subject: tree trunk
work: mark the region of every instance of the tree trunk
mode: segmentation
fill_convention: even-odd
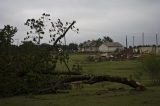
[[[62,88],[65,83],[69,83],[77,81],[82,81],[84,83],[88,84],[92,84],[100,82],[108,81],[113,82],[115,82],[127,85],[133,88],[134,88],[139,91],[144,91],[146,89],[143,85],[136,81],[128,79],[129,78],[121,77],[106,75],[99,75],[95,76],[91,75],[72,75],[70,76],[69,76],[59,81],[55,82],[52,85],[51,83],[51,87],[46,89],[46,91],[45,89],[38,91],[41,92],[46,92],[47,89],[47,93],[48,91],[49,90],[53,92],[55,92],[59,89]]]

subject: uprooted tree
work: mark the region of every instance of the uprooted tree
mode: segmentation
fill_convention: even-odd
[[[70,75],[66,77],[55,82],[51,84],[51,87],[44,89],[40,90],[40,92],[41,92],[45,91],[50,90],[54,92],[59,89],[66,83],[70,83],[76,81],[82,81],[86,83],[91,84],[99,82],[108,81],[120,83],[128,85],[138,90],[144,90],[145,88],[144,86],[137,82],[133,80],[130,80],[126,78],[114,76],[105,75],[101,76],[87,75],[77,75],[67,74]],[[50,22],[51,24],[51,26],[48,31],[49,31],[51,40],[49,41],[52,42],[53,42],[53,46],[55,51],[58,52],[59,55],[58,56],[61,61],[65,64],[69,72],[74,74],[70,69],[66,61],[66,57],[67,57],[63,49],[59,47],[58,42],[61,43],[62,38],[65,38],[66,33],[71,29],[72,30],[78,32],[79,30],[80,29],[75,29],[74,24],[77,22],[75,21],[71,22],[73,23],[66,22],[64,26],[64,24],[59,18],[58,21],[54,23],[55,22]],[[50,16],[49,14],[45,14],[45,12],[39,20],[41,20],[42,18],[43,21],[40,21],[42,25],[40,25],[40,27],[42,26],[44,27],[44,20],[47,18],[44,18]],[[29,22],[33,23],[31,25],[30,24],[31,29],[36,27],[34,25],[35,21],[36,23],[40,22],[34,19],[29,19],[29,21],[27,19],[27,22]],[[40,44],[40,33],[38,33],[38,40]],[[44,35],[44,31],[40,28],[43,33]],[[52,19],[48,19],[49,21]],[[28,26],[30,25],[29,24],[27,24]],[[37,28],[36,31],[37,33]]]
[[[41,17],[38,19],[33,19],[35,18],[29,19],[28,18],[24,25],[25,25],[30,27],[30,31],[27,32],[27,34],[28,36],[23,40],[32,39],[32,41],[39,45],[40,44],[42,39],[49,34],[49,39],[50,37],[49,43],[53,43],[52,48],[48,50],[49,52],[49,54],[54,52],[55,60],[56,60],[55,63],[58,60],[60,60],[61,64],[63,62],[67,68],[70,73],[71,71],[71,70],[68,65],[67,62],[69,58],[69,56],[63,49],[61,45],[62,43],[62,38],[65,38],[66,33],[71,29],[73,31],[78,33],[79,31],[79,29],[77,28],[75,28],[74,23],[75,25],[76,21],[70,22],[63,22],[59,19],[55,22],[53,22],[50,18],[50,14],[44,13],[43,13]],[[66,40],[64,39],[65,44],[66,44]],[[52,55],[51,57],[53,57]]]
[[[62,89],[65,85],[65,84],[78,81],[82,81],[82,83],[87,84],[92,84],[100,82],[108,81],[113,82],[115,82],[127,85],[131,87],[136,89],[138,91],[144,91],[146,88],[141,84],[140,83],[130,79],[123,77],[114,76],[106,75],[70,75],[72,76],[68,76],[65,78],[55,82],[51,82],[50,84],[51,86],[47,88],[43,89],[41,89],[38,91],[39,93],[48,92],[53,92],[55,93],[58,89]]]
[[[6,96],[15,95],[33,92],[44,92],[48,91],[55,92],[67,83],[78,81],[82,81],[83,83],[92,84],[99,82],[108,81],[120,83],[128,85],[138,90],[143,90],[146,88],[139,83],[133,80],[128,80],[130,79],[120,77],[105,75],[101,76],[91,75],[84,75],[78,71],[75,71],[80,69],[79,65],[74,65],[74,67],[70,68],[67,61],[69,60],[69,54],[63,49],[62,45],[62,41],[65,37],[68,31],[71,30],[76,32],[80,31],[74,25],[77,21],[69,22],[62,22],[59,18],[56,22],[52,22],[49,14],[44,13],[39,19],[29,19],[24,23],[31,29],[27,32],[27,36],[24,42],[19,47],[11,45],[10,42],[13,36],[9,37],[9,43],[7,40],[7,44],[10,45],[10,50],[3,49],[3,52],[0,52],[0,78],[3,83],[0,83],[0,95]],[[62,72],[56,71],[56,65],[58,61],[65,64],[68,71]],[[50,45],[45,45],[41,44],[41,40],[47,36],[50,38],[49,43],[53,43]],[[0,43],[6,42],[2,36]],[[10,34],[13,35],[16,33],[17,29],[13,29],[15,30]],[[3,30],[0,33],[6,36],[8,32],[4,33]],[[33,42],[28,41],[30,38]],[[65,43],[65,38],[64,41]]]
[[[135,80],[130,80],[126,78],[114,76],[105,75],[101,76],[87,75],[80,75],[71,71],[67,63],[68,55],[67,56],[65,52],[60,46],[62,42],[61,41],[63,37],[64,39],[67,33],[70,29],[78,33],[79,29],[76,29],[74,25],[77,22],[75,21],[74,21],[70,23],[68,22],[64,23],[59,19],[58,18],[57,22],[52,22],[50,18],[49,19],[50,14],[43,13],[41,18],[37,19],[39,20],[33,19],[28,19],[25,24],[25,25],[30,26],[31,30],[35,29],[34,30],[36,34],[37,33],[38,36],[29,37],[31,36],[29,36],[25,39],[31,38],[34,40],[32,41],[37,41],[37,44],[40,44],[40,39],[44,39],[43,38],[40,34],[44,34],[46,29],[45,24],[46,20],[45,20],[46,18],[48,22],[49,20],[50,26],[47,30],[48,32],[49,30],[49,37],[51,38],[49,42],[49,43],[53,42],[53,46],[52,50],[58,54],[57,56],[56,54],[57,59],[58,59],[65,64],[67,68],[69,73],[68,72],[67,76],[57,81],[54,81],[54,83],[51,82],[51,86],[47,88],[39,90],[39,92],[45,92],[50,90],[51,91],[55,92],[62,87],[65,83],[69,83],[77,81],[83,81],[83,83],[93,84],[99,82],[108,81],[120,83],[125,84],[134,88],[137,90],[145,90],[145,87],[138,82],[134,81]],[[33,31],[31,31],[26,33],[29,35],[30,34],[33,34]],[[48,74],[52,74],[50,73],[45,73]],[[65,40],[64,42],[66,42]],[[37,39],[39,40],[36,40]]]

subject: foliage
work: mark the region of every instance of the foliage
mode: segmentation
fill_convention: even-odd
[[[73,64],[72,69],[73,72],[76,72],[81,73],[82,69],[82,66],[80,64],[76,63],[77,64]]]
[[[45,75],[45,73],[50,73],[54,71],[56,66],[56,63],[57,59],[52,55],[48,53],[51,53],[47,51],[47,48],[39,48],[39,46],[33,45],[35,46],[31,46],[25,47],[27,46],[23,45],[22,46],[14,48],[15,47],[9,48],[12,49],[12,52],[8,53],[8,51],[2,51],[6,53],[4,57],[4,54],[0,54],[0,81],[4,81],[0,83],[0,95],[3,96],[9,96],[17,94],[21,94],[26,93],[33,92],[37,89],[42,87],[47,86],[48,82],[53,79],[56,78],[56,74],[54,77],[50,75]]]
[[[102,44],[103,40],[102,42],[103,39],[100,39],[100,38],[96,40],[98,46]]]
[[[68,45],[69,51],[77,51],[78,49],[78,45],[74,43],[71,43]]]
[[[40,42],[43,38],[42,34],[43,35],[51,37],[50,38],[49,43],[53,43],[55,46],[59,41],[59,43],[63,43],[59,40],[61,40],[61,38],[65,37],[65,35],[68,31],[70,28],[73,32],[74,31],[78,33],[79,29],[76,29],[74,25],[75,21],[71,22],[73,23],[67,22],[63,22],[59,19],[55,22],[53,22],[50,18],[50,14],[44,13],[43,13],[41,17],[38,19],[33,18],[31,19],[27,19],[27,20],[24,25],[28,26],[30,29],[31,30],[27,32],[27,36],[28,35],[24,40],[26,40],[30,38],[35,42],[35,43],[40,44]]]
[[[16,46],[11,45],[12,39],[12,38],[17,31],[17,28],[15,28],[9,25],[5,26],[5,28],[0,31],[0,44],[5,46],[0,46],[1,51],[0,54],[0,96],[9,96],[27,93],[37,92],[39,90],[38,89],[47,87],[49,83],[50,82],[58,78],[60,78],[59,75],[55,74],[49,74],[54,72],[56,67],[57,61],[64,62],[69,72],[70,70],[67,64],[68,59],[69,61],[69,56],[61,45],[61,39],[64,38],[69,29],[70,29],[77,32],[80,30],[74,27],[75,21],[71,23],[67,22],[65,24],[59,19],[55,23],[50,20],[52,19],[49,19],[50,14],[43,13],[41,18],[37,19],[28,19],[25,23],[30,29],[27,33],[28,36],[24,39],[23,44],[18,47]],[[53,45],[43,44],[41,44],[41,41],[45,35],[46,37],[48,33],[50,37],[50,44],[52,41]],[[29,39],[31,39],[31,41],[25,41]]]
[[[149,56],[145,56],[143,62],[144,68],[149,75],[153,80],[155,79],[159,79],[160,77],[160,57],[155,55],[147,55]]]
[[[105,42],[113,42],[113,40],[108,36],[106,36],[108,37],[104,36],[102,41]]]
[[[77,52],[78,50],[78,44],[74,43],[70,43],[69,45],[58,45],[59,49],[62,49],[64,52],[69,53]]]
[[[27,33],[28,36],[26,38],[23,39],[25,40],[31,38],[32,38],[35,43],[40,44],[40,40],[43,39],[43,36],[41,36],[45,34],[45,30],[44,32],[45,28],[45,23],[46,19],[51,15],[43,13],[41,17],[38,19],[33,19],[35,18],[29,19],[28,18],[24,25],[26,25],[30,27],[30,31],[28,32]],[[35,35],[33,36],[29,36],[31,34]],[[48,20],[50,20],[49,18]]]
[[[64,38],[65,45],[66,43],[65,36],[68,31],[68,30],[72,29],[70,30],[77,32],[78,34],[79,29],[76,29],[74,25],[77,22],[75,21],[71,22],[73,23],[67,22],[66,23],[62,22],[59,18],[56,22],[54,22],[49,18],[50,16],[50,14],[43,13],[41,17],[38,19],[28,19],[25,24],[26,25],[30,27],[31,31],[26,33],[29,34],[33,34],[33,36],[31,37],[32,36],[28,36],[24,39],[26,40],[30,38],[32,38],[34,42],[38,44],[40,44],[40,40],[44,38],[40,35],[42,34],[46,34],[47,35],[48,33],[50,38],[49,43],[53,43],[53,47],[49,50],[47,51],[52,52],[54,51],[54,53],[59,60],[60,58],[60,62],[64,62],[69,72],[70,70],[67,64],[68,58],[68,57],[65,50],[64,49],[62,45],[62,43],[61,39]],[[34,34],[32,30],[34,30],[35,33]]]
[[[105,105],[113,106],[120,105],[118,106],[123,106],[127,105],[132,106],[141,106],[146,105],[150,106],[154,105],[156,106],[160,105],[159,99],[160,97],[160,87],[158,86],[147,87],[147,90],[143,92],[139,92],[132,90],[124,85],[111,82],[105,82],[103,83],[99,83],[91,86],[85,85],[84,88],[80,89],[74,89],[69,92],[71,93],[64,94],[64,93],[54,95],[52,94],[38,95],[34,95],[34,97],[26,96],[18,96],[10,98],[1,98],[0,101],[0,105],[3,106],[11,106],[9,105],[16,106],[26,105],[37,106],[55,105],[62,106],[71,106],[69,105],[76,106],[86,106],[90,105],[97,106],[107,106]],[[72,58],[73,62],[80,62],[83,67],[83,72],[89,74],[89,72],[93,74],[105,74],[121,76],[127,76],[133,73],[137,70],[143,71],[143,67],[139,67],[143,64],[138,60],[117,61],[113,61],[97,63],[86,63],[85,59],[86,55],[78,54],[72,54],[70,58]],[[119,90],[110,91],[106,89],[113,88],[119,88],[124,86],[124,90],[121,91]],[[102,92],[102,94],[98,94],[97,91],[105,91],[107,92]],[[142,80],[146,80],[143,76],[144,75],[146,77],[143,72],[142,78]],[[102,84],[106,86],[102,87]]]
[[[12,45],[10,44],[14,41],[13,40],[12,38],[17,31],[17,28],[9,25],[5,25],[3,29],[1,30],[0,31],[0,46],[3,46],[1,45],[5,46]]]

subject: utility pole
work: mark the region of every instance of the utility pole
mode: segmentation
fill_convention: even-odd
[[[156,32],[156,46],[158,46],[158,34]]]
[[[126,36],[126,48],[128,48],[128,46],[127,35]]]
[[[142,44],[144,47],[144,31],[142,34]]]
[[[134,40],[135,36],[133,36],[133,48],[134,46]]]
[[[155,54],[157,54],[158,40],[157,37],[158,37],[156,32],[156,45],[155,50]]]

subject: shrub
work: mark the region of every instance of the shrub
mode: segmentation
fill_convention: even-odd
[[[155,55],[147,55],[149,56],[145,56],[143,60],[143,65],[145,70],[151,78],[151,79],[155,81],[156,80],[160,79],[160,57]]]
[[[40,88],[48,86],[48,82],[55,79],[53,78],[57,76],[56,75],[44,74],[46,73],[50,73],[54,71],[56,66],[56,60],[53,55],[54,54],[50,55],[51,54],[47,50],[33,49],[32,52],[28,52],[29,50],[24,48],[22,52],[20,49],[21,48],[14,50],[9,53],[8,51],[2,51],[5,53],[0,52],[0,96],[9,96],[16,95],[33,92]],[[14,51],[16,52],[14,53],[13,51]]]

